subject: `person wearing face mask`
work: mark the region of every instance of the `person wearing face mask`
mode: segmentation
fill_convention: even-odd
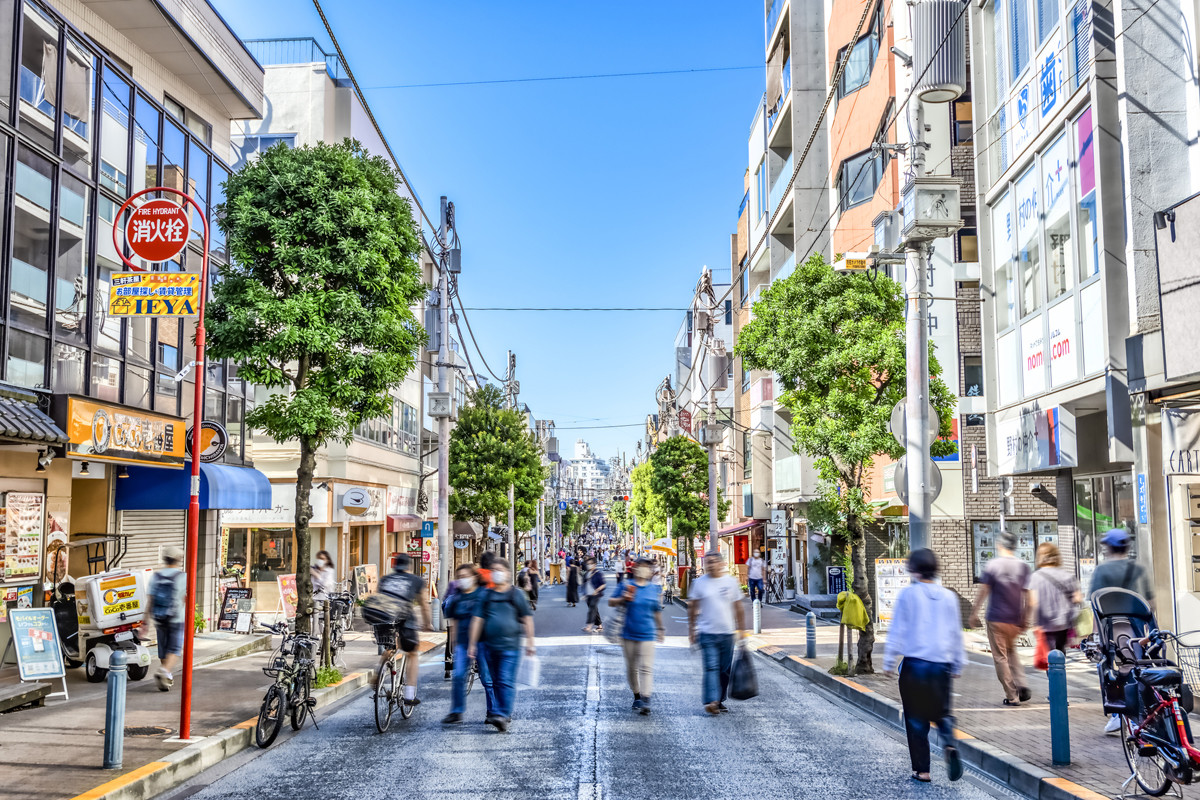
[[[652,563],[646,559],[639,559],[630,569],[630,579],[616,589],[609,601],[611,607],[625,606],[625,616],[621,634],[628,684],[634,696],[632,709],[642,715],[650,714],[650,701],[653,690],[653,671],[656,643],[664,640],[664,628],[661,616],[660,587],[651,582],[653,571]]]
[[[453,643],[452,706],[450,713],[442,720],[445,725],[462,723],[466,700],[466,687],[472,658],[468,656],[471,623],[486,590],[480,590],[478,570],[472,564],[463,564],[456,569],[455,592],[446,602],[445,617],[449,622],[451,639]],[[490,686],[490,678],[482,678],[486,674],[486,665],[480,660],[481,681],[484,685],[488,717],[494,716],[494,696]]]
[[[322,550],[317,553],[315,563],[311,569],[313,592],[313,599],[318,605],[327,602],[330,594],[336,587],[336,573],[333,566],[332,559],[328,551]]]
[[[764,585],[767,572],[766,562],[762,557],[762,548],[755,548],[754,555],[747,562],[747,573],[750,601],[757,599],[765,603],[764,592]]]
[[[481,680],[492,695],[492,708],[485,721],[502,732],[507,731],[510,725],[515,701],[517,668],[520,660],[522,632],[525,637],[525,653],[531,656],[535,654],[533,614],[525,594],[514,587],[508,561],[496,558],[491,567],[492,589],[483,592],[472,617],[467,654],[468,658],[480,657]]]

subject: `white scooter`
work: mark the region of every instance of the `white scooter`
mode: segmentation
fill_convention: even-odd
[[[141,680],[149,673],[152,656],[137,634],[148,609],[143,573],[121,570],[114,570],[79,579],[75,584],[66,582],[59,585],[52,602],[65,664],[69,667],[83,666],[87,680],[94,683],[105,680],[112,653],[120,649],[126,653],[129,679]]]

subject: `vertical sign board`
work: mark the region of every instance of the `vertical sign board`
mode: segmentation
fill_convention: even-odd
[[[1146,473],[1138,473],[1136,477],[1137,505],[1138,524],[1149,524],[1148,482]]]
[[[234,586],[225,587],[216,630],[223,631],[235,630],[238,619],[240,601],[244,599],[252,599],[253,589]]]
[[[297,578],[295,574],[277,575],[277,581],[280,597],[280,609],[287,619],[295,619],[297,615],[298,597]]]
[[[835,595],[847,590],[846,576],[844,568],[839,566],[826,566],[827,586],[827,593]]]
[[[35,681],[57,678],[63,679],[63,696],[66,697],[65,668],[59,643],[58,632],[52,609],[47,608],[27,609],[10,609],[8,614],[11,626],[21,681]]]

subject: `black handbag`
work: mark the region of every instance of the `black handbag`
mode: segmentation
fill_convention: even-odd
[[[747,647],[739,646],[736,651],[731,670],[729,686],[729,696],[736,700],[747,700],[757,696],[759,692],[756,671],[752,661],[752,656]]]

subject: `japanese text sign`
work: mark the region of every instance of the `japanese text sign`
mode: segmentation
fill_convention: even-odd
[[[131,272],[112,275],[109,294],[109,312],[111,316],[193,317],[198,315],[200,276],[194,273],[162,272]]]
[[[45,608],[33,609],[11,609],[9,613],[21,681],[29,681],[47,678],[64,677],[65,671],[61,651],[57,641],[58,633],[52,610]]]
[[[190,224],[185,209],[167,199],[150,200],[132,211],[126,225],[126,238],[129,246],[137,256],[147,261],[156,263],[170,260],[180,253],[186,245],[190,231]]]

